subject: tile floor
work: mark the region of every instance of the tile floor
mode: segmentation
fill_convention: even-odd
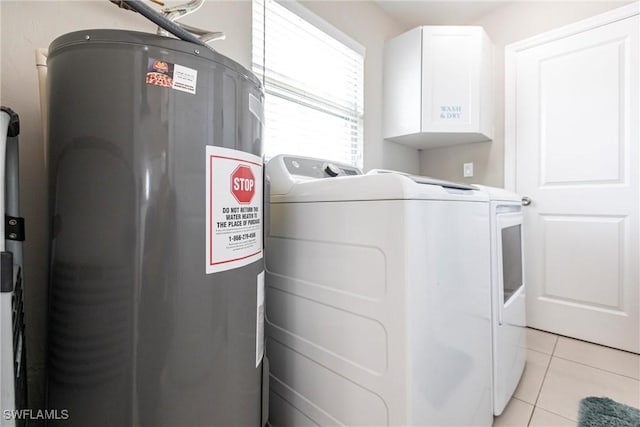
[[[640,409],[640,356],[630,353],[572,339],[533,329],[528,329],[527,342],[528,350],[526,367],[520,382],[512,398],[502,415],[494,420],[493,427],[514,426],[518,427],[531,426],[577,426],[579,400],[586,396],[604,396]]]

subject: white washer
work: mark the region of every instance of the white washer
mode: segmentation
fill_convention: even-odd
[[[477,186],[488,193],[491,201],[492,290],[493,389],[494,415],[500,415],[511,398],[521,378],[526,362],[526,300],[524,274],[523,241],[521,196],[498,188]]]
[[[425,179],[391,173],[363,174],[356,168],[315,159],[279,155],[269,162],[266,169],[271,182],[270,227],[266,241],[267,354],[270,361],[270,423],[273,427],[319,425],[378,426],[422,425],[490,426],[492,422],[491,391],[491,337],[489,200],[486,193],[455,184],[429,185]]]

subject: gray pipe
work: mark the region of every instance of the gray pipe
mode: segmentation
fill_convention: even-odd
[[[204,0],[190,0],[188,3],[174,6],[162,9],[163,16],[172,21],[172,22],[187,15],[197,11],[204,4]]]
[[[195,36],[171,21],[159,14],[153,9],[145,5],[142,0],[124,0],[121,2],[133,10],[134,10],[164,29],[181,39],[187,41],[212,49],[212,48]]]
[[[200,40],[206,43],[217,40],[224,40],[226,35],[222,32],[214,32],[207,30],[202,29],[195,27],[179,22],[175,22],[177,25],[193,34],[197,35]]]

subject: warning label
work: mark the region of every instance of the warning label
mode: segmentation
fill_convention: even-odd
[[[263,198],[262,179],[262,158],[245,152],[220,147],[206,146],[206,210],[206,274],[229,270],[244,266],[262,258],[262,202]]]
[[[157,86],[165,87],[193,94],[196,94],[197,70],[153,58],[149,58],[146,77],[146,83]]]

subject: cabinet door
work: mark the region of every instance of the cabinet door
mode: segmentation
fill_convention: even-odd
[[[423,89],[422,131],[431,132],[478,131],[478,114],[480,70],[481,38],[482,34],[480,28],[448,27],[423,27],[422,65]]]
[[[391,139],[399,136],[419,133],[421,129],[421,71],[422,63],[421,56],[422,34],[422,27],[418,27],[388,41],[385,45],[383,74],[384,78],[384,95],[383,112],[384,138]]]

